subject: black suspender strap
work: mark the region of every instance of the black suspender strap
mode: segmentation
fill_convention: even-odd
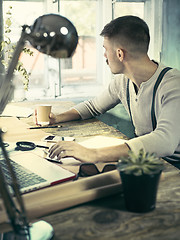
[[[130,99],[129,88],[129,84],[130,80],[128,78],[127,83],[127,87],[126,92],[127,100],[128,108],[130,116],[130,118],[134,131],[134,135],[135,133],[135,129],[132,118],[130,106]]]
[[[153,131],[156,127],[157,123],[155,113],[155,97],[157,89],[163,78],[167,71],[168,71],[173,68],[167,67],[163,69],[159,75],[157,80],[154,86],[153,95],[152,101],[151,112],[151,116]]]
[[[131,121],[133,124],[132,118],[130,106],[130,99],[129,88],[129,84],[130,80],[128,78],[127,85],[127,90],[126,94],[127,98],[127,102],[129,111]]]
[[[167,67],[163,69],[160,73],[156,82],[154,86],[152,101],[151,112],[151,118],[152,122],[153,130],[156,128],[157,120],[156,122],[155,109],[155,97],[157,90],[158,87],[163,78],[167,71],[168,71],[173,68]],[[130,118],[133,125],[131,110],[130,105],[130,101],[129,84],[130,80],[128,78],[127,85],[127,89],[126,94],[127,98],[127,102],[130,115]]]
[[[156,127],[157,123],[155,113],[155,98],[158,87],[162,80],[164,76],[167,72],[168,71],[173,68],[167,67],[163,69],[159,75],[157,80],[154,86],[153,93],[152,101],[151,112],[151,116],[153,131]],[[172,156],[163,157],[163,159],[171,163],[175,161],[177,162],[180,161],[180,157],[178,156],[180,153],[180,152],[177,151],[176,150]],[[127,96],[127,102],[130,115],[130,118],[133,126],[132,116],[130,106],[130,101],[129,84],[130,80],[128,78],[127,84],[127,88],[126,92]],[[179,164],[177,167],[180,168]]]

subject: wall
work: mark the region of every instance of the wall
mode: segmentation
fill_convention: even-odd
[[[178,0],[164,0],[163,5],[163,16],[162,37],[162,47],[161,62],[165,64],[166,65],[176,68],[180,70],[180,1]]]

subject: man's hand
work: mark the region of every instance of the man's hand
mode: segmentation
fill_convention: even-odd
[[[96,162],[96,153],[95,149],[91,149],[84,147],[77,143],[73,141],[59,141],[59,142],[53,145],[49,150],[49,156],[50,158],[54,158],[56,155],[58,159],[59,159],[67,157],[73,157],[78,160],[82,162]]]
[[[56,124],[57,123],[70,121],[74,120],[78,120],[82,118],[81,117],[78,112],[74,109],[72,109],[67,111],[56,115],[51,112],[49,117],[50,121],[49,125],[54,124]],[[34,112],[33,116],[33,120],[36,125],[39,125],[37,119],[37,109],[35,109]]]
[[[122,144],[115,146],[106,147],[102,148],[87,148],[73,141],[60,141],[55,144],[49,149],[49,154],[50,158],[54,158],[56,155],[59,160],[62,158],[71,157],[73,157],[82,162],[90,162],[94,163],[101,162],[112,162],[117,161],[123,156],[128,156],[128,153],[129,149],[126,144]]]
[[[52,125],[50,124],[54,124],[58,123],[57,116],[58,115],[56,115],[51,112],[49,117],[50,119],[50,123],[48,124]]]
[[[57,118],[57,116],[51,112],[49,117],[50,121],[49,125],[55,124],[58,123]],[[33,115],[33,122],[37,125],[39,125],[37,119],[37,109],[35,109]]]

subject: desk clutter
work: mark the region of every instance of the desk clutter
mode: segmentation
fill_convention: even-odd
[[[16,175],[19,185],[21,193],[26,193],[57,184],[63,182],[73,179],[76,175],[73,173],[46,160],[45,155],[41,149],[36,148],[32,148],[24,150],[20,149],[17,150],[16,143],[8,143],[7,151],[12,165]],[[12,179],[9,177],[11,176],[7,166],[6,161],[2,157],[2,153],[0,156],[0,164],[3,170],[7,174],[5,175],[8,185],[11,191],[11,183]]]
[[[46,144],[46,142],[39,141],[39,142],[20,141],[16,142],[6,142],[5,144],[6,150],[9,156],[12,165],[17,177],[19,184],[21,193],[26,193],[50,186],[67,181],[75,179],[77,174],[77,167],[73,167],[71,166],[80,166],[81,162],[71,157],[63,159],[59,161],[57,158],[51,159],[48,155],[47,150],[43,150],[49,148]],[[96,136],[80,143],[84,146],[93,148],[94,146],[99,147],[110,145],[118,144],[124,140],[100,136]],[[3,170],[6,174],[6,179],[10,189],[10,185],[11,181],[7,165],[1,154],[0,157],[0,163]],[[66,169],[66,166],[70,166],[72,167],[72,171]],[[61,166],[54,164],[53,163],[61,164]],[[74,138],[71,139],[74,140]]]
[[[21,193],[26,193],[22,195],[27,209],[29,219],[37,218],[55,211],[60,210],[99,198],[120,191],[121,187],[120,178],[118,172],[114,169],[115,173],[107,173],[76,181],[72,181],[76,176],[79,170],[80,162],[72,158],[66,158],[61,160],[61,164],[57,164],[47,161],[47,153],[44,152],[44,148],[48,147],[55,142],[61,140],[76,140],[71,137],[66,137],[63,139],[58,137],[53,141],[47,141],[47,134],[40,129],[34,129],[32,132],[27,129],[28,124],[25,124],[16,118],[7,119],[3,117],[0,121],[1,126],[5,126],[7,130],[7,134],[4,135],[7,150],[17,176],[19,183],[22,184]],[[95,145],[100,147],[112,144],[110,145],[118,144],[124,140],[114,138],[99,136],[95,136],[81,142],[82,146],[93,147]],[[7,217],[2,206],[2,201],[0,201],[1,217],[2,215],[0,222],[3,223],[7,222]],[[6,167],[1,157],[0,161],[4,168]],[[17,142],[13,142],[9,139],[16,139]],[[32,186],[29,186],[31,181],[33,181]],[[63,197],[58,195],[63,192]],[[100,163],[99,168],[104,167]],[[48,181],[45,179],[48,174]],[[27,180],[29,175],[31,180]],[[39,137],[40,141],[36,141]],[[35,177],[39,175],[38,179]],[[16,128],[12,127],[16,125]],[[15,134],[18,132],[19,130],[19,134]]]
[[[157,209],[150,213],[146,214],[140,214],[128,212],[124,207],[123,191],[119,172],[115,170],[87,177],[79,177],[78,180],[71,179],[65,182],[26,193],[22,195],[28,218],[31,222],[37,219],[42,219],[51,223],[55,231],[55,240],[62,239],[67,240],[79,233],[79,229],[81,229],[82,234],[86,233],[87,240],[92,234],[92,239],[96,239],[103,234],[103,239],[118,239],[120,235],[124,239],[130,239],[134,236],[144,237],[144,239],[156,239],[157,235],[159,240],[165,239],[165,236],[175,239],[179,239],[179,233],[178,229],[180,220],[179,209],[179,171],[166,162],[166,167],[161,178],[157,199]],[[52,142],[42,141],[49,135],[54,135],[62,139],[62,137],[71,137],[84,146],[91,147],[102,147],[119,144],[124,142],[126,137],[115,129],[95,119],[86,120],[82,125],[80,121],[69,123],[62,123],[63,127],[59,129],[27,129],[31,126],[34,126],[32,122],[32,117],[28,118],[23,118],[20,120],[15,117],[0,117],[0,127],[7,130],[2,139],[6,143],[10,143],[9,149],[10,155],[19,160],[20,154],[24,161],[22,152],[18,151],[13,155],[13,150],[16,146],[16,141],[29,141],[37,145],[51,146]],[[79,172],[80,162],[72,158],[63,159],[61,163],[52,163],[44,159],[48,156],[44,153],[45,149],[36,147],[32,150],[26,152],[26,159],[35,159],[40,162],[46,162],[76,175]],[[10,230],[10,224],[1,198],[0,201],[0,232]],[[103,171],[104,165],[98,163],[96,166],[99,172]],[[117,217],[108,222],[109,216],[108,212]],[[107,212],[107,219],[98,217],[102,214]],[[113,232],[108,230],[113,228]],[[107,221],[109,227],[107,228]]]

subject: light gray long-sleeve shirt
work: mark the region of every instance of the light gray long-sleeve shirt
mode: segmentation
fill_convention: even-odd
[[[157,127],[153,132],[151,117],[151,108],[154,85],[160,73],[165,66],[160,63],[154,75],[147,81],[141,84],[137,94],[136,94],[133,83],[130,81],[129,87],[131,112],[133,123],[135,128],[135,132],[138,137],[128,140],[127,143],[133,152],[138,153],[140,149],[144,149],[146,152],[155,153],[160,157],[170,156],[176,151],[180,152],[180,73],[177,69],[172,69],[166,73],[161,82],[156,93],[155,102],[155,114],[157,122]],[[126,89],[127,91],[127,78],[122,74],[120,75],[115,75],[114,79],[110,83],[108,88],[98,96],[91,100],[79,104],[74,107],[79,113],[82,119],[88,119],[104,113],[121,102],[129,113],[127,102]]]

